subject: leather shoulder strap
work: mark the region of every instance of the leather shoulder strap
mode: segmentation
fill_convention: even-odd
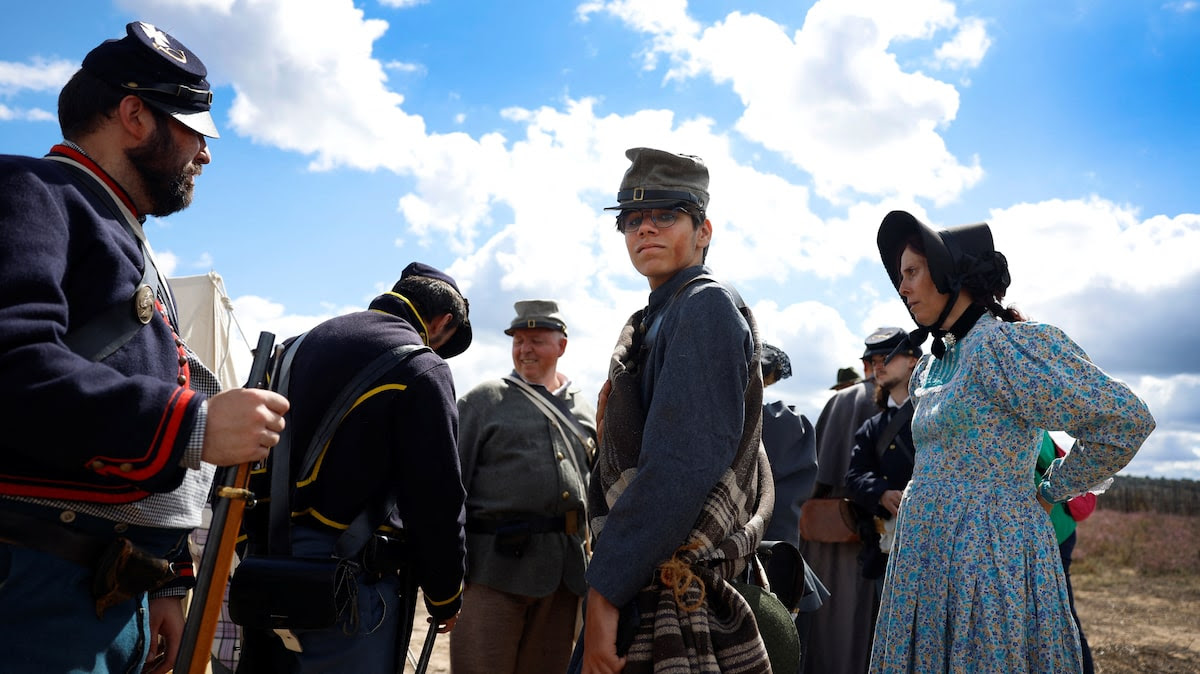
[[[306,475],[312,468],[322,449],[331,439],[342,419],[349,413],[358,397],[386,371],[423,351],[432,351],[428,346],[410,344],[398,346],[382,353],[361,370],[346,384],[325,413],[301,461],[299,475]],[[290,465],[291,442],[286,425],[279,442],[272,451],[271,484],[271,501],[268,535],[268,554],[290,554],[290,536],[288,530],[292,485]],[[359,514],[337,541],[335,551],[339,557],[353,557],[367,542],[372,532],[390,513],[395,501],[390,497],[380,513],[371,513],[369,509]],[[291,361],[306,333],[295,340],[284,353],[284,358],[278,370],[276,390],[285,395],[290,382]]]
[[[145,323],[140,320],[135,305],[137,291],[126,301],[120,301],[109,306],[84,324],[72,327],[64,337],[64,343],[75,353],[94,362],[99,362],[125,345]],[[142,254],[143,276],[137,287],[148,286],[155,296],[163,295],[163,282],[151,255],[147,251],[140,227],[130,212],[119,203],[116,198],[85,169],[67,157],[51,156],[44,159],[58,164],[74,177],[77,183],[87,190],[106,206],[113,216],[136,242]],[[178,324],[173,303],[169,298],[164,302],[173,326],[178,330]]]
[[[904,426],[911,421],[914,411],[911,397],[905,404],[900,407],[891,419],[878,440],[875,449],[877,456],[882,457],[887,448],[896,437]],[[914,460],[911,448],[901,441],[900,445],[901,449],[910,461]]]
[[[521,390],[541,412],[557,425],[564,425],[571,430],[584,448],[590,462],[594,457],[596,449],[595,439],[574,415],[570,414],[563,402],[543,388],[536,388],[519,378],[507,374],[503,379]]]

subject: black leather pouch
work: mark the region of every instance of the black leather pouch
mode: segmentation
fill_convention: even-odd
[[[347,560],[332,558],[312,558],[249,556],[239,564],[230,582],[228,604],[230,620],[244,627],[262,629],[319,629],[333,626],[344,609],[354,601],[356,583],[354,575],[356,565]]]

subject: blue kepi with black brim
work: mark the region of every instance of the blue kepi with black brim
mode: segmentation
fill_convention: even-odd
[[[103,81],[139,97],[148,104],[168,114],[197,133],[214,138],[220,136],[210,112],[213,97],[205,65],[193,52],[169,34],[146,22],[131,22],[126,27],[126,37],[107,40],[88,53],[81,66],[84,70]]]

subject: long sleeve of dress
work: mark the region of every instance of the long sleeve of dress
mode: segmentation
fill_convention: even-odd
[[[990,333],[982,345],[983,363],[997,376],[987,378],[996,383],[995,399],[1034,425],[1049,430],[1065,431],[1077,439],[1075,448],[1057,469],[1052,471],[1041,490],[1044,497],[1057,502],[1082,493],[1116,473],[1128,464],[1156,424],[1146,405],[1126,384],[1111,377],[1093,363],[1082,349],[1058,328],[1044,323],[1004,323]]]

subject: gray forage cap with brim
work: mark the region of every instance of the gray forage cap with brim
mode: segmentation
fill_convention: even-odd
[[[617,195],[618,205],[607,207],[603,210],[670,208],[682,205],[690,206],[704,213],[709,203],[709,172],[702,159],[697,156],[678,154],[650,148],[639,147],[628,149],[625,153],[631,164],[625,173]]]
[[[567,327],[556,302],[551,300],[522,300],[514,304],[516,315],[508,329],[504,330],[505,334],[510,336],[518,329],[535,329],[540,328],[556,330],[562,332],[565,337],[567,333]]]

